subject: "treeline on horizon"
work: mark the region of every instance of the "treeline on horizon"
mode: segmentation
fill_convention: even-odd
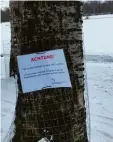
[[[113,1],[103,1],[105,2],[99,1],[89,1],[87,2],[83,2],[83,16],[100,15],[98,14],[113,14]],[[10,18],[10,13],[9,8],[5,8],[4,11],[2,8],[1,13],[1,22],[9,22]]]

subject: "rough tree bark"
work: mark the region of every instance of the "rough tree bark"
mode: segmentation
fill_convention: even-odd
[[[10,74],[12,73],[17,74],[18,78],[18,98],[16,106],[16,117],[14,122],[16,127],[15,134],[12,140],[14,142],[35,142],[39,140],[44,137],[51,141],[56,142],[87,142],[86,125],[86,114],[84,100],[84,73],[83,75],[84,67],[83,55],[82,40],[82,3],[79,1],[17,1],[10,2],[11,14],[11,51],[10,70]],[[59,88],[49,89],[23,94],[22,92],[20,80],[17,63],[17,56],[32,53],[43,51],[52,50],[54,49],[63,49],[65,54],[66,59],[70,77],[72,85],[72,88]]]

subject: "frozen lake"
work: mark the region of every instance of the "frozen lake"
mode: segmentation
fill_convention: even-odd
[[[110,32],[112,30],[113,20],[113,19],[103,19],[95,20],[93,19],[84,21],[83,29],[84,33],[84,40],[85,50],[86,54],[92,55],[97,54],[95,55],[106,55],[101,58],[99,57],[92,58],[88,58],[86,65],[87,78],[88,92],[89,100],[90,112],[90,142],[113,142],[113,108],[112,110],[113,104],[113,62],[108,62],[108,56],[105,56],[108,55],[113,55],[113,41],[112,43],[113,32]],[[9,23],[6,23],[2,25],[2,45],[0,51],[0,53],[5,53],[5,59],[4,57],[0,57],[1,65],[1,71],[0,75],[1,79],[1,110],[2,128],[1,130],[2,142],[8,142],[9,132],[10,127],[13,119],[14,118],[14,114],[16,98],[16,83],[14,79],[8,77],[8,72],[9,68],[8,65],[9,61],[9,57],[8,55],[10,51],[10,32]],[[98,40],[94,27],[95,23],[98,30],[98,37],[100,37],[100,31],[102,34],[102,30],[105,30],[105,26],[107,25],[107,30],[105,35],[101,35],[101,38]],[[107,58],[104,60],[102,58]],[[109,31],[109,36],[108,37],[108,33]],[[98,18],[99,16],[95,17]],[[102,21],[105,20],[106,22]],[[94,59],[96,58],[97,60]],[[101,60],[102,62],[99,61]]]

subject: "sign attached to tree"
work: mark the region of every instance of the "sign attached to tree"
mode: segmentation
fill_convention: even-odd
[[[23,93],[25,93],[40,90],[50,88],[67,87],[71,87],[71,84],[69,75],[65,58],[64,53],[62,49],[57,49],[59,50],[54,50],[43,52],[18,56],[17,57],[18,64],[21,81]]]

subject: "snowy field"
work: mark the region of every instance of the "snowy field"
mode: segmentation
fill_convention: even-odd
[[[113,62],[109,62],[107,59],[109,55],[109,57],[113,57],[113,27],[112,29],[113,21],[113,15],[105,15],[101,16],[95,16],[89,17],[89,21],[84,19],[83,29],[84,35],[84,46],[85,54],[90,55],[104,55],[102,58],[107,58],[102,63],[100,57],[98,59],[94,61],[94,58],[88,58],[86,62],[87,81],[90,111],[90,142],[113,142],[113,108],[112,110],[113,104]],[[1,25],[0,26],[2,33],[2,45],[0,49],[0,54],[4,54],[5,57],[0,57],[1,70],[0,74],[1,80],[1,110],[2,128],[1,130],[2,142],[8,142],[10,129],[14,116],[14,112],[16,100],[16,83],[14,79],[8,77],[8,72],[9,68],[8,65],[9,61],[9,57],[8,55],[10,51],[10,27],[9,23],[5,23]]]

